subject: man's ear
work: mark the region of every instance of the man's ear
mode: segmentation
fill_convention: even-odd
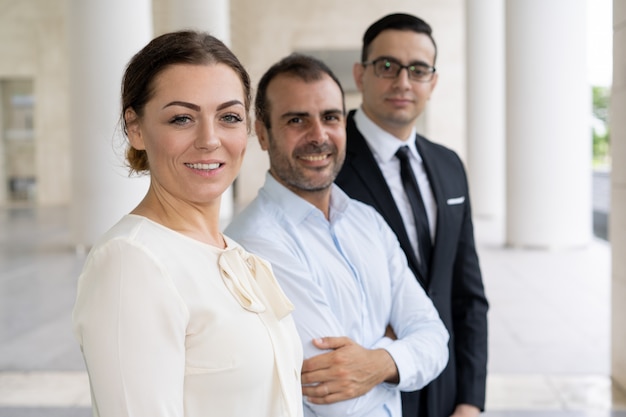
[[[358,90],[362,92],[363,81],[362,81],[365,70],[365,68],[362,63],[358,62],[353,64],[353,77]]]
[[[255,128],[255,132],[257,136],[261,149],[267,151],[269,148],[269,134],[266,127],[262,121],[257,119],[254,124]]]
[[[140,125],[139,118],[135,111],[131,108],[127,108],[124,114],[124,119],[126,128],[126,132],[131,146],[138,150],[145,150],[145,145]]]
[[[438,78],[439,73],[435,73],[434,75],[433,73],[433,78],[430,82],[430,91],[428,97],[429,100],[437,84]]]

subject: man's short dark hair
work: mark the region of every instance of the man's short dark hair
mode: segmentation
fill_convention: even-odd
[[[279,61],[269,68],[261,78],[258,85],[255,101],[255,113],[256,119],[261,121],[268,130],[271,126],[270,119],[270,104],[267,98],[267,88],[271,81],[278,76],[284,74],[290,75],[301,79],[307,82],[321,80],[324,74],[327,74],[338,86],[341,92],[343,101],[345,96],[344,91],[339,80],[328,66],[320,60],[311,56],[297,53],[293,53]],[[344,112],[345,114],[345,103],[342,103]]]
[[[402,13],[393,13],[385,16],[375,22],[364,32],[361,57],[361,62],[366,62],[370,51],[369,49],[372,42],[380,33],[386,30],[406,30],[427,35],[432,42],[435,48],[435,61],[437,54],[437,47],[432,35],[432,29],[430,25],[423,20],[413,15]]]

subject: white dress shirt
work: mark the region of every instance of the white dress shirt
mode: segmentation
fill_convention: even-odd
[[[377,125],[359,108],[355,113],[354,120],[357,127],[365,139],[388,185],[407,231],[414,231],[414,233],[407,233],[413,247],[419,258],[418,243],[415,220],[411,206],[403,187],[400,172],[400,160],[394,155],[401,146],[408,146],[410,150],[410,163],[417,181],[427,214],[430,232],[431,242],[435,243],[435,234],[437,218],[437,206],[425,169],[424,164],[415,144],[416,129],[414,127],[408,140],[404,141],[383,130]]]
[[[295,307],[293,315],[303,346],[305,359],[324,353],[312,345],[312,339],[328,336],[346,336],[368,349],[385,348],[398,366],[400,384],[380,384],[361,397],[328,405],[317,405],[305,402],[305,416],[376,417],[401,417],[400,390],[411,391],[422,388],[442,371],[448,360],[448,334],[432,303],[413,276],[395,235],[381,216],[371,207],[350,198],[336,185],[332,184],[329,221],[321,211],[289,190],[267,173],[265,183],[255,200],[224,230],[251,252],[258,254],[271,263],[277,280]],[[394,341],[384,336],[388,323],[392,326],[398,338]]]

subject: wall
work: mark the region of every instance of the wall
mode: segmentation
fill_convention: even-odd
[[[361,36],[369,24],[386,13],[400,11],[414,13],[431,23],[439,48],[438,71],[440,75],[438,86],[420,126],[424,134],[457,150],[461,156],[465,156],[464,0],[392,0],[384,2],[370,0],[318,1],[290,0],[287,8],[285,0],[231,0],[231,47],[248,69],[255,85],[265,69],[277,60],[295,50],[360,49]],[[35,113],[35,128],[37,188],[37,203],[44,206],[68,204],[71,198],[70,132],[68,58],[66,32],[67,0],[0,0],[0,78],[27,77],[34,81],[36,102]],[[251,135],[248,153],[236,189],[237,206],[243,206],[251,200],[262,183],[267,164],[266,156],[259,148],[255,137]],[[167,11],[175,0],[153,0],[154,33],[159,34],[168,30],[169,20]],[[349,97],[348,106],[353,107],[359,103],[358,96]],[[98,112],[98,102],[85,104]]]
[[[464,0],[398,0],[388,1],[346,0],[339,2],[331,0],[319,0],[315,2],[304,0],[289,0],[289,7],[285,7],[285,0],[268,0],[261,2],[253,0],[232,0],[231,7],[232,29],[232,48],[249,71],[255,86],[264,71],[276,61],[294,51],[313,50],[359,50],[363,33],[370,24],[385,14],[393,12],[406,12],[415,14],[423,18],[432,25],[439,50],[437,69],[440,74],[438,85],[421,125],[425,128],[422,133],[455,149],[464,157],[465,153],[465,104],[464,8]],[[267,156],[259,148],[256,138],[252,136],[249,143],[248,151],[236,189],[238,207],[244,206],[253,198],[264,180],[264,173],[268,167]],[[360,103],[358,97],[348,97],[347,105],[352,108]]]
[[[70,148],[68,94],[68,80],[67,53],[65,33],[66,0],[34,0],[22,1],[0,0],[0,79],[30,79],[34,82],[35,108],[35,169],[37,185],[37,203],[41,205],[52,205],[67,204],[71,197],[70,182]],[[96,112],[98,103],[90,103]]]

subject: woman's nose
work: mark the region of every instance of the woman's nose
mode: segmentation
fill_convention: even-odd
[[[215,128],[212,123],[205,123],[199,130],[196,138],[195,143],[196,148],[211,151],[218,149],[221,145],[221,141],[217,133]]]

